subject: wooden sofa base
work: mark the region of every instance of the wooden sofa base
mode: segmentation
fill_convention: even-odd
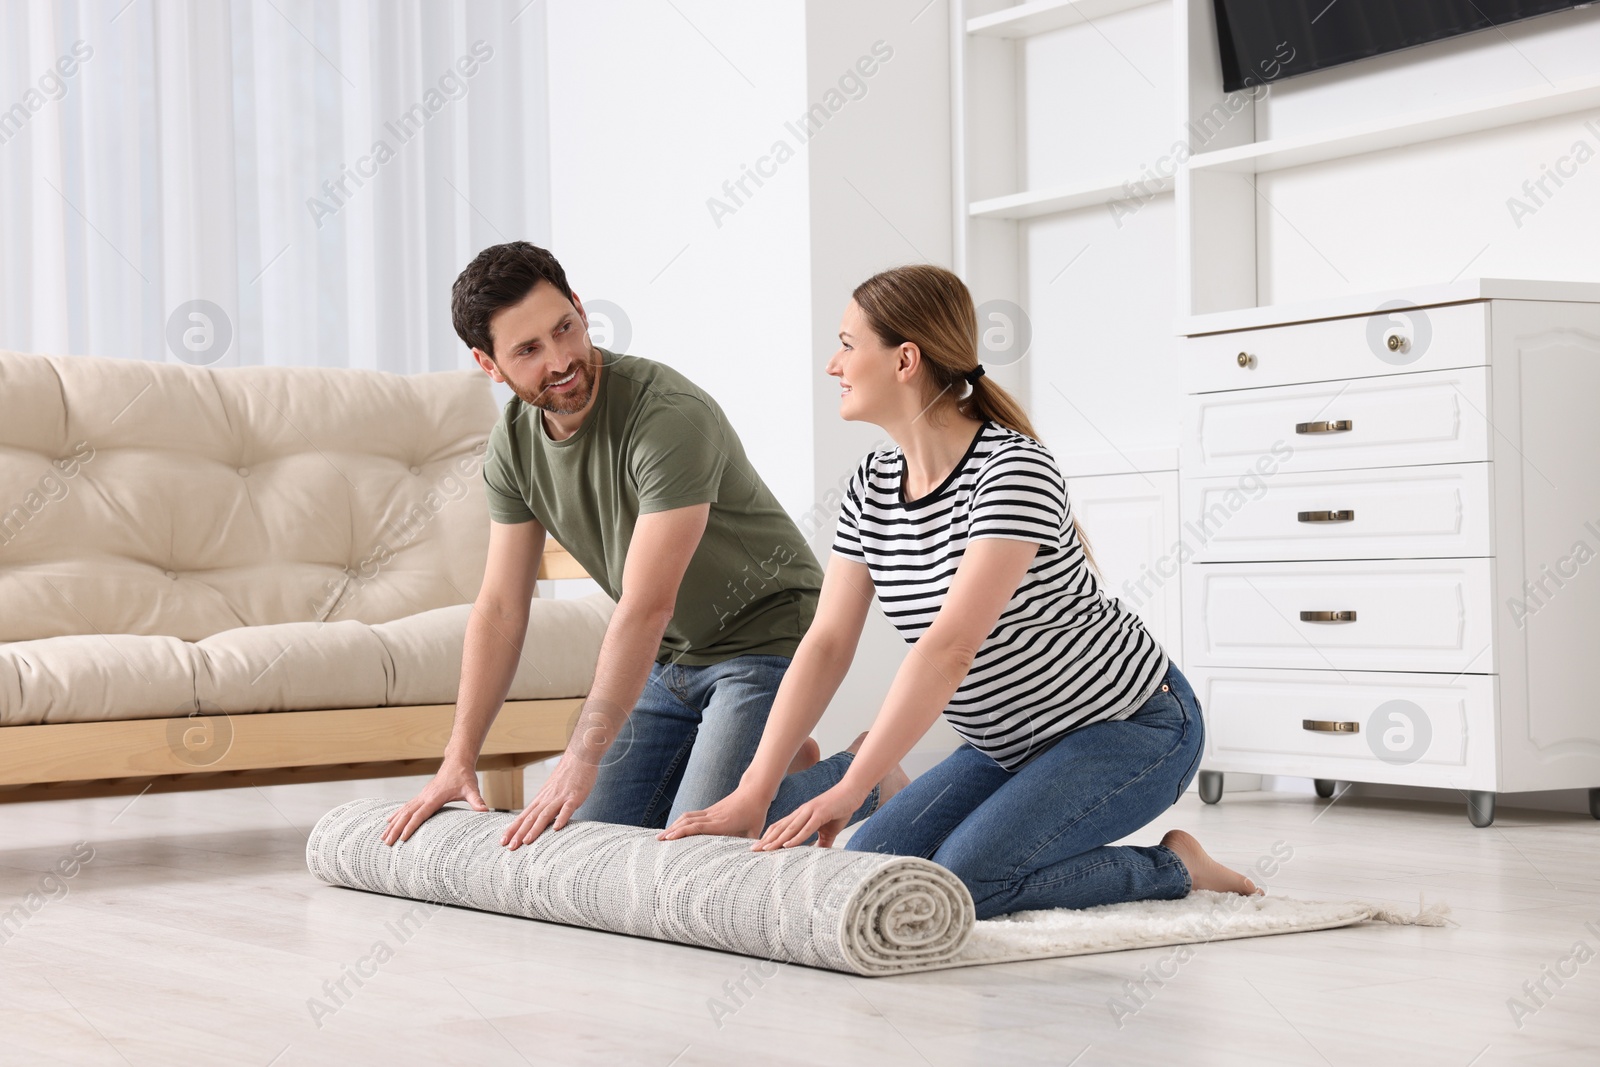
[[[454,719],[454,705],[308,711],[0,727],[0,803],[110,796],[426,774],[436,771]],[[477,765],[484,801],[492,808],[519,810],[523,805],[523,767],[562,752],[583,700],[575,699],[506,702],[494,722]]]

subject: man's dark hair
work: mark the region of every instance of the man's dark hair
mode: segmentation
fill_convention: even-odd
[[[489,324],[493,315],[522,301],[540,281],[549,282],[569,300],[573,297],[563,268],[550,252],[525,241],[516,241],[484,248],[456,279],[452,291],[452,317],[455,330],[468,347],[481,350],[493,359],[495,355]]]

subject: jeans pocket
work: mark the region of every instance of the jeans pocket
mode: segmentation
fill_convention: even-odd
[[[1178,784],[1173,803],[1177,804],[1197,773],[1203,749],[1203,744],[1197,747],[1196,752],[1187,771]]]
[[[1182,720],[1186,712],[1181,698],[1175,688],[1163,681],[1136,711],[1135,715],[1146,720],[1166,720],[1177,722]]]
[[[1204,751],[1204,726],[1198,705],[1194,705],[1192,715],[1180,697],[1180,705],[1184,705],[1184,712],[1191,718],[1195,744],[1195,753],[1188,768],[1180,780],[1173,803],[1178,802],[1198,772],[1198,766]],[[1190,734],[1190,730],[1186,728],[1185,734],[1186,740]]]

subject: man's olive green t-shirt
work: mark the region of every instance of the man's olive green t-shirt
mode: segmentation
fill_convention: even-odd
[[[608,595],[620,600],[624,565],[637,518],[644,514],[710,503],[708,524],[679,587],[674,613],[659,648],[658,661],[704,666],[748,653],[792,656],[814,615],[822,577],[820,567],[796,526],[749,463],[738,437],[714,399],[674,369],[646,359],[599,350],[603,362],[594,403],[576,433],[561,442],[549,438],[540,410],[513,396],[491,433],[483,470],[491,518],[504,524],[536,520],[579,561]]]

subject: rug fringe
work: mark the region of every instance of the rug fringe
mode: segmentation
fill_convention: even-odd
[[[1372,921],[1380,921],[1388,924],[1439,927],[1460,924],[1449,918],[1451,910],[1447,902],[1441,901],[1425,906],[1423,893],[1419,892],[1418,907],[1416,914],[1408,915],[1403,912],[1373,904],[1368,918]]]

